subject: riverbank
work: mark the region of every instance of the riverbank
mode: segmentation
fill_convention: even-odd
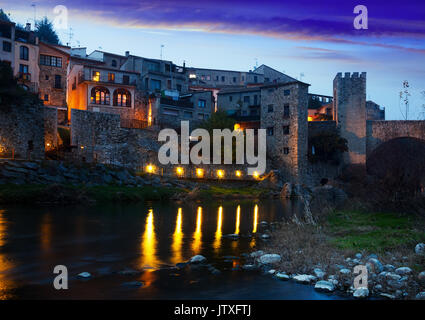
[[[315,225],[294,223],[283,223],[274,231],[270,231],[271,239],[260,247],[263,253],[278,254],[270,265],[276,278],[283,280],[292,280],[306,284],[314,285],[316,290],[330,292],[339,292],[362,298],[370,296],[393,299],[408,299],[423,298],[425,289],[425,245],[417,245],[425,241],[425,235],[424,231],[425,221],[422,217],[387,213],[372,213],[342,210],[334,210]],[[354,267],[358,265],[366,266],[368,273],[368,289],[357,289],[353,287],[355,275]],[[261,265],[262,253],[255,252],[251,254],[252,263]]]

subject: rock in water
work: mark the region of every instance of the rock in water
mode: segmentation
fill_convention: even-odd
[[[189,262],[194,264],[198,263],[202,263],[206,261],[207,260],[204,256],[200,255],[196,255],[191,258]]]
[[[323,279],[326,274],[326,273],[319,268],[315,268],[314,271],[315,274],[317,278],[322,279]]]
[[[277,272],[275,275],[275,276],[277,279],[286,281],[290,279],[289,275],[285,274],[287,273],[281,272]]]
[[[83,278],[90,278],[91,276],[92,275],[88,272],[83,272],[77,275],[80,277]]]
[[[425,300],[425,292],[421,292],[416,295],[416,299],[421,300]]]
[[[415,247],[415,253],[419,255],[425,255],[425,244],[423,243],[418,243]]]
[[[262,250],[257,250],[259,251],[252,252],[250,255],[250,257],[255,258],[257,258],[265,254],[264,253]]]
[[[326,292],[331,292],[335,290],[335,287],[333,283],[328,281],[322,280],[321,280],[317,282],[314,288],[316,289],[314,290]]]
[[[258,262],[261,264],[270,264],[279,263],[281,260],[281,256],[277,254],[264,254],[258,258]]]
[[[296,281],[296,282],[304,284],[308,284],[316,280],[316,277],[312,275],[309,275],[303,274],[301,275],[297,275],[292,278]]]
[[[357,289],[356,289],[353,294],[353,297],[358,299],[367,298],[369,295],[369,289],[367,288],[362,287]]]

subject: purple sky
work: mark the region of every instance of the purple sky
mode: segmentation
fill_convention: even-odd
[[[73,0],[52,1],[40,0],[35,2],[37,18],[46,15],[52,19],[54,5],[65,5],[69,11],[68,25],[74,29],[70,44],[86,46],[91,50],[99,48],[121,54],[126,50],[139,55],[158,58],[161,44],[165,45],[163,57],[181,65],[184,59],[188,65],[204,67],[243,70],[252,69],[257,58],[259,64],[264,63],[295,77],[305,74],[302,80],[312,84],[310,91],[325,94],[332,94],[332,79],[338,71],[368,71],[368,97],[387,108],[388,119],[401,119],[398,94],[404,80],[409,80],[411,87],[411,119],[417,119],[425,102],[419,93],[425,89],[425,2],[417,0],[358,1],[305,0],[291,1],[207,0],[151,1],[109,0],[105,1]],[[15,20],[22,23],[33,20],[34,10],[28,1],[21,0],[7,1],[0,5]],[[353,26],[354,7],[361,4],[368,8],[368,30],[355,30]],[[65,44],[69,39],[68,30],[59,30],[61,39]]]

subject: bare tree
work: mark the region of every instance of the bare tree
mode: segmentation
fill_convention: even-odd
[[[409,88],[409,84],[407,80],[404,80],[403,83],[403,89],[404,90],[400,91],[400,102],[399,100],[400,111],[402,115],[405,120],[408,120],[409,106],[409,99],[410,95]],[[403,103],[405,108],[404,112],[401,107]]]

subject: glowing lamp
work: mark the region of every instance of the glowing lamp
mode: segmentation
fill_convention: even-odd
[[[197,170],[196,168],[196,173],[197,177],[201,178],[201,176],[202,178],[204,174],[204,170],[199,168]]]
[[[236,170],[235,173],[236,177],[241,177],[242,175],[241,171],[240,170]]]
[[[234,130],[236,131],[241,129],[241,128],[240,124],[236,123],[235,125],[234,123]]]
[[[146,168],[146,172],[151,173],[153,173],[155,169],[156,168],[152,165],[147,165]]]
[[[309,116],[308,117],[308,121],[313,121],[313,117]]]
[[[260,178],[259,177],[259,175],[257,171],[254,171],[253,173],[253,177],[256,179]]]
[[[219,178],[223,178],[225,173],[224,174],[224,170],[217,170],[217,177]]]
[[[184,172],[184,169],[181,167],[177,167],[176,170],[176,172],[178,176],[182,176]]]
[[[82,145],[79,147],[83,150],[85,147]]]

